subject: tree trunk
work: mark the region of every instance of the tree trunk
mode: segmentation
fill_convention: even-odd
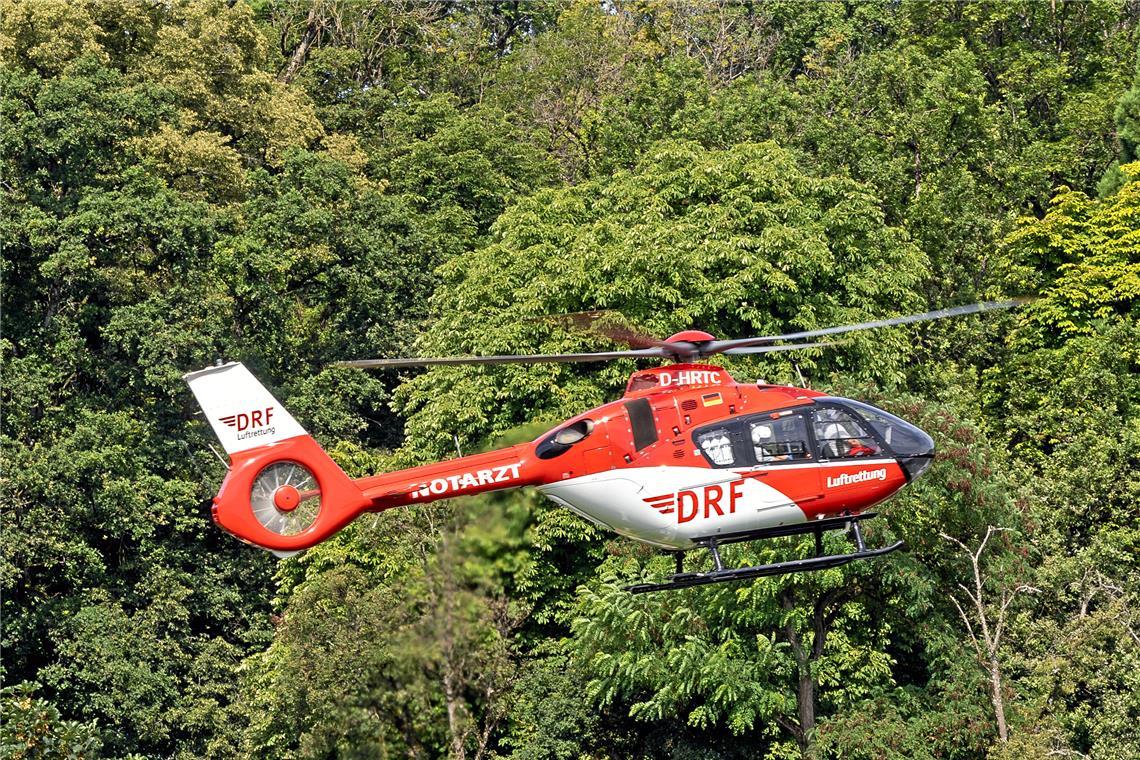
[[[299,43],[294,50],[286,67],[278,76],[278,81],[284,83],[291,82],[306,59],[309,48],[315,40],[320,22],[320,15],[322,8],[321,2],[314,2],[306,21],[306,26]]]
[[[798,680],[796,692],[798,725],[791,728],[804,760],[813,760],[815,756],[814,738],[812,733],[815,723],[815,685],[812,673],[812,651],[805,647],[799,632],[790,620],[784,627],[785,636],[790,645],[797,666]],[[794,588],[787,588],[781,594],[780,600],[783,608],[789,611],[793,609],[797,601]]]
[[[444,664],[445,670],[443,679],[444,691],[447,713],[449,730],[451,738],[451,748],[450,757],[454,760],[465,760],[465,733],[462,726],[461,706],[457,686],[448,662]]]
[[[999,663],[995,656],[990,662],[991,696],[994,707],[1000,741],[1004,744],[1008,739],[1008,731],[1006,722],[1002,692],[1001,676]]]
[[[1020,593],[1040,593],[1039,589],[1023,584],[1013,588],[1005,587],[1001,590],[995,613],[991,613],[996,619],[992,628],[987,613],[981,558],[988,542],[994,534],[1008,530],[1004,528],[989,526],[977,550],[972,552],[962,541],[945,533],[940,533],[940,537],[957,545],[967,556],[971,563],[974,582],[973,591],[961,582],[957,585],[973,605],[978,627],[974,626],[964,606],[953,593],[948,595],[965,625],[976,654],[978,664],[989,674],[992,703],[1000,741],[1004,744],[1008,741],[1008,728],[1005,715],[999,654],[1002,637],[1009,607]]]
[[[814,737],[815,717],[815,692],[816,688],[809,661],[801,665],[798,685],[797,698],[798,715],[802,737],[799,742],[802,756],[806,760],[814,760],[817,754]]]

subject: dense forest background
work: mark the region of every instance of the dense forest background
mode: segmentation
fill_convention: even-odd
[[[1133,0],[1004,3],[548,2],[0,0],[3,178],[3,534],[0,579],[4,690],[0,753],[10,757],[899,758],[1140,758],[1140,4]],[[219,532],[204,507],[225,473],[180,374],[224,358],[245,361],[354,477],[432,459],[514,438],[617,395],[634,364],[472,367],[368,374],[330,365],[340,359],[418,354],[605,350],[607,342],[543,316],[607,308],[657,336],[696,326],[724,337],[785,332],[1006,296],[1036,296],[1026,309],[853,337],[843,347],[774,358],[720,358],[737,377],[797,382],[872,400],[932,432],[942,455],[922,481],[883,508],[872,541],[906,538],[910,553],[816,574],[634,597],[619,589],[633,579],[665,575],[670,559],[594,528],[526,491],[368,516],[320,547],[281,562]],[[806,548],[787,539],[725,553],[732,563],[794,557]]]

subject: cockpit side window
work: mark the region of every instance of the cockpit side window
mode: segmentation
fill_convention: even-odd
[[[825,406],[816,408],[813,412],[813,430],[821,459],[852,458],[878,456],[882,453],[880,445],[861,422],[848,412],[839,408]]]
[[[756,463],[761,464],[810,460],[812,456],[807,430],[807,425],[803,415],[797,412],[777,413],[751,419],[746,426]]]
[[[728,467],[736,464],[736,456],[732,442],[733,436],[732,431],[727,427],[717,427],[698,432],[695,436],[695,442],[702,453],[714,467]]]
[[[540,459],[552,459],[562,455],[574,445],[588,437],[594,431],[594,422],[590,419],[584,418],[563,427],[549,435],[538,444],[535,450],[536,456]]]

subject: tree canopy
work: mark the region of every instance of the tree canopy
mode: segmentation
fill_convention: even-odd
[[[11,757],[983,758],[1140,756],[1140,485],[1140,28],[1135,2],[676,3],[669,0],[494,2],[296,0],[0,0],[0,143],[3,155],[0,434],[5,502],[0,567],[1,747]],[[911,552],[823,573],[633,597],[621,585],[668,571],[672,559],[592,526],[527,490],[370,515],[315,549],[281,562],[217,532],[207,506],[225,472],[180,375],[223,358],[245,361],[353,477],[536,436],[543,426],[614,397],[635,365],[525,365],[364,374],[333,362],[370,356],[604,350],[613,345],[557,315],[598,310],[652,336],[698,327],[724,337],[787,332],[1011,295],[1033,299],[1016,313],[852,336],[839,346],[768,358],[722,358],[734,376],[797,383],[869,400],[932,433],[940,455],[925,477],[882,508],[872,541],[907,540]],[[725,550],[739,564],[807,556],[809,544],[787,539]]]

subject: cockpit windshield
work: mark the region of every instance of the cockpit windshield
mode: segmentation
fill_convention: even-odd
[[[899,457],[931,457],[934,451],[934,442],[928,434],[911,424],[895,416],[868,404],[848,399],[834,399],[852,409],[872,427],[883,442]]]

